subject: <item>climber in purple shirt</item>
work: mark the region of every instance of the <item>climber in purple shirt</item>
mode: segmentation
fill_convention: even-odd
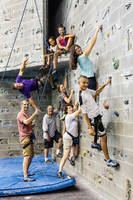
[[[34,101],[31,96],[31,92],[37,90],[39,86],[42,86],[43,85],[46,78],[46,75],[42,77],[41,78],[28,80],[22,79],[23,71],[24,73],[25,64],[27,63],[28,59],[29,58],[25,57],[21,66],[20,69],[19,73],[16,79],[16,83],[13,83],[13,89],[17,89],[18,90],[27,98],[34,108],[35,110],[39,110],[38,109]],[[49,75],[49,80],[52,88],[54,87],[53,80],[50,80],[50,76]],[[51,83],[52,81],[52,85]]]

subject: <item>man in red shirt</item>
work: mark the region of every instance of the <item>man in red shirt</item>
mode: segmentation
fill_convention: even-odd
[[[21,104],[21,110],[18,114],[17,117],[17,121],[19,134],[20,142],[23,148],[23,154],[24,158],[23,163],[23,167],[24,181],[27,182],[35,181],[35,179],[33,179],[29,176],[28,175],[28,170],[31,162],[34,155],[33,140],[32,141],[33,132],[32,128],[35,124],[35,119],[34,121],[35,116],[39,114],[39,111],[37,110],[30,116],[27,114],[28,108],[29,103],[25,100],[23,100]]]

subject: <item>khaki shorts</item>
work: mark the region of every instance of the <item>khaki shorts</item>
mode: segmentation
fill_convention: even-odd
[[[73,141],[72,139],[63,139],[64,149],[64,150],[69,149],[72,147]]]
[[[23,139],[20,141],[20,143],[23,148],[23,154],[24,158],[26,156],[33,156],[34,154],[34,149],[33,142],[32,142],[30,137],[27,137]]]

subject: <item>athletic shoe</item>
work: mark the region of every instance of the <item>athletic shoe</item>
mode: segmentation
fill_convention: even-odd
[[[118,164],[117,162],[110,159],[109,159],[106,164],[108,165],[106,166],[114,167],[118,167],[119,166],[119,162]]]
[[[29,176],[34,176],[36,174],[32,173],[30,174],[27,175]]]
[[[54,163],[50,160],[46,160],[45,163],[47,164],[49,164]]]
[[[58,71],[55,69],[52,71],[52,75],[56,73]]]
[[[69,161],[72,166],[75,166],[75,162],[72,158],[70,159],[68,158]]]
[[[32,182],[36,180],[31,178],[27,176],[24,178],[24,182]]]
[[[63,177],[62,172],[59,172],[58,170],[57,174],[58,178],[63,179]]]
[[[99,150],[102,150],[101,145],[97,143],[98,144],[93,144],[92,142],[91,147],[91,148],[95,148]]]
[[[62,158],[62,153],[60,151],[57,155],[56,153],[56,157]]]

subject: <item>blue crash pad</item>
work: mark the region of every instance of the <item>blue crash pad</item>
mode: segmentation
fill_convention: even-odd
[[[23,179],[23,172],[22,167],[23,157],[5,158],[0,158],[0,196],[9,196],[26,194],[30,194],[39,193],[57,190],[61,189],[66,188],[75,184],[76,182],[74,178],[70,178],[63,172],[64,179],[60,179],[57,177],[58,165],[54,162],[50,164],[45,164],[44,160],[44,156],[35,156],[32,161],[29,171],[29,173],[33,173],[36,174],[32,177],[36,179],[36,181],[32,182],[24,182]]]

